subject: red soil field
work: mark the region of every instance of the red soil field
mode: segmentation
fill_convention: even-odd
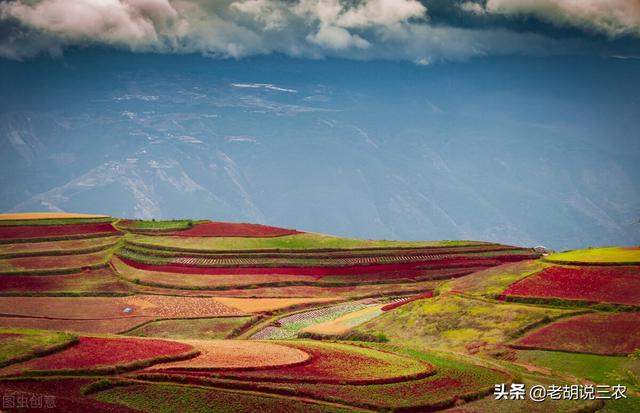
[[[385,264],[362,265],[338,267],[313,267],[309,266],[301,267],[197,267],[179,264],[154,265],[136,262],[126,258],[120,257],[123,262],[132,267],[145,270],[191,274],[206,274],[217,275],[236,274],[241,275],[268,274],[310,275],[319,278],[330,275],[340,275],[363,274],[396,271],[403,271],[423,268],[426,263],[407,263]],[[499,263],[495,260],[463,259],[453,259],[451,260],[440,260],[429,262],[438,266],[447,267],[456,265],[463,266],[472,266]],[[435,269],[429,265],[428,269]]]
[[[557,321],[529,333],[514,342],[511,347],[523,349],[539,349],[589,353],[609,355],[625,355],[631,353],[640,346],[640,313],[613,313],[609,314],[588,314]]]
[[[199,351],[200,355],[192,359],[171,362],[152,367],[146,370],[173,370],[192,369],[201,371],[208,369],[230,369],[281,368],[289,365],[305,363],[310,359],[310,354],[295,348],[278,344],[245,340],[183,340],[182,342],[189,344]]]
[[[261,238],[276,237],[301,233],[300,231],[294,230],[257,224],[230,223],[216,222],[202,223],[189,229],[176,231],[166,234],[171,235],[190,237],[254,237]]]
[[[13,395],[17,406],[19,396],[23,402],[26,396],[29,408],[19,410],[23,412],[30,411],[34,412],[49,411],[76,413],[130,413],[139,412],[122,405],[117,405],[99,401],[93,398],[81,396],[80,392],[83,387],[95,381],[91,379],[49,379],[33,381],[23,380],[0,381],[0,395]],[[44,406],[52,405],[48,408]]]
[[[21,239],[42,238],[79,235],[98,234],[115,233],[118,231],[109,223],[88,223],[84,224],[70,224],[54,225],[20,226],[0,226],[0,239],[8,240]]]
[[[125,284],[123,284],[111,270],[107,268],[94,269],[80,273],[60,275],[37,276],[21,275],[5,275],[0,278],[0,293],[20,293],[24,294],[45,293],[65,292],[118,293],[126,293],[130,291]]]
[[[4,369],[2,373],[16,373],[31,370],[53,370],[84,369],[105,366],[112,366],[150,359],[162,356],[174,356],[192,351],[192,346],[182,343],[160,340],[85,337],[81,337],[78,343],[62,351],[14,365]]]
[[[27,257],[4,259],[0,259],[0,270],[5,271],[14,271],[27,272],[30,270],[47,270],[54,269],[77,268],[93,266],[106,262],[107,251],[100,251],[95,253],[74,255],[62,255]]]
[[[540,272],[515,283],[504,290],[503,295],[511,296],[553,298],[632,305],[640,306],[640,266],[597,267],[593,266],[585,267],[565,267],[556,266],[547,268]]]
[[[26,317],[77,320],[92,320],[125,319],[143,317],[171,318],[214,317],[218,316],[241,315],[240,311],[229,307],[212,298],[194,297],[182,297],[151,295],[135,295],[123,297],[0,297],[0,313],[7,317]],[[128,306],[133,310],[126,314],[122,310]]]

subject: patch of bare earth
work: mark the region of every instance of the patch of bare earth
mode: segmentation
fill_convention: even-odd
[[[295,364],[302,363],[310,359],[310,355],[299,349],[277,344],[252,341],[228,340],[175,340],[192,346],[202,354],[192,359],[161,364],[148,370],[207,369],[243,369],[273,367],[278,367]]]

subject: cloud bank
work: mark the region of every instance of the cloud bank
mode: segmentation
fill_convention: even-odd
[[[136,51],[149,51],[167,53],[188,53],[197,52],[215,56],[239,58],[256,54],[283,53],[292,56],[320,58],[329,56],[362,59],[378,58],[411,60],[423,64],[443,59],[463,59],[490,54],[547,54],[562,53],[580,46],[581,38],[557,40],[538,33],[515,32],[493,27],[471,29],[455,26],[452,22],[436,24],[430,20],[428,5],[417,0],[94,0],[9,0],[0,3],[0,57],[20,59],[43,53],[58,55],[68,46],[105,45]],[[577,27],[602,33],[612,37],[627,35],[640,37],[640,2],[635,0],[489,0],[460,2],[460,12],[479,16],[487,14],[516,18],[523,15],[530,16],[561,26]]]
[[[478,15],[491,13],[508,16],[533,16],[561,27],[569,26],[605,34],[612,37],[616,37],[625,35],[640,36],[640,1],[636,0],[487,0],[486,2],[472,1],[466,1],[460,5],[461,9]]]

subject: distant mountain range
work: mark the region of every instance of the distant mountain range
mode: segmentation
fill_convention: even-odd
[[[275,56],[234,61],[191,56],[130,55],[113,52],[77,51],[62,59],[41,58],[25,62],[0,61],[0,202],[1,211],[77,211],[143,218],[209,218],[214,220],[255,222],[356,237],[398,239],[475,239],[521,245],[544,245],[556,249],[615,244],[640,244],[640,143],[637,132],[640,128],[640,61],[611,59],[572,59],[496,58],[423,67],[408,63],[298,60]]]

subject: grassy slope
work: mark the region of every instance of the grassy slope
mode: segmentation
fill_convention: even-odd
[[[466,276],[450,280],[439,287],[438,290],[441,293],[453,291],[458,291],[466,294],[490,296],[499,294],[511,284],[537,272],[551,265],[539,260],[529,260],[512,263],[509,263],[470,274]]]
[[[413,343],[430,348],[437,348],[465,352],[487,351],[508,340],[521,329],[536,322],[566,314],[571,311],[515,304],[506,304],[449,295],[409,303],[387,312],[381,316],[356,328],[355,331],[376,335],[384,334],[394,343]]]
[[[123,404],[135,409],[151,413],[178,412],[212,412],[225,413],[246,412],[277,413],[285,411],[292,413],[300,412],[321,413],[334,413],[352,411],[335,406],[306,402],[299,399],[242,391],[235,391],[206,388],[198,388],[166,384],[152,385],[141,385],[118,387],[98,393],[96,397],[100,401]]]
[[[159,221],[137,220],[133,220],[131,221],[125,221],[119,224],[124,228],[127,229],[127,228],[144,230],[177,230],[190,228],[197,224],[206,221],[192,220],[163,220]]]
[[[0,225],[14,226],[15,225],[48,225],[71,224],[88,223],[111,222],[115,219],[105,215],[78,214],[56,213],[17,213],[15,214],[0,214]]]
[[[533,401],[527,397],[525,400],[496,400],[492,394],[485,398],[445,410],[446,413],[481,413],[485,412],[498,413],[544,413],[593,412],[598,405],[596,401],[572,400],[561,399],[559,400],[553,400],[548,398],[542,403]],[[535,385],[543,385],[546,387],[550,385],[563,385],[557,380],[538,380],[534,381],[527,379],[518,381],[525,384],[528,390]]]
[[[16,358],[24,356],[37,351],[41,351],[53,346],[60,345],[69,342],[75,338],[75,336],[65,333],[52,332],[36,330],[11,328],[0,328],[0,363],[4,363]]]
[[[559,374],[569,374],[580,378],[584,378],[602,384],[611,384],[619,382],[625,370],[630,370],[640,376],[640,360],[633,360],[628,357],[607,356],[549,351],[535,350],[517,350],[517,362],[533,364],[547,368]]]
[[[161,320],[146,324],[127,333],[127,335],[143,337],[177,338],[184,339],[224,339],[236,329],[242,326],[251,320],[251,317],[230,317],[199,319],[183,320]]]
[[[483,243],[471,241],[418,241],[412,242],[377,240],[363,240],[344,238],[321,234],[311,233],[298,234],[278,237],[264,238],[216,237],[182,237],[138,235],[132,234],[126,236],[129,240],[143,244],[180,249],[196,249],[204,251],[211,250],[221,250],[292,249],[355,248],[379,248],[412,247],[450,246],[469,245],[478,245]]]
[[[553,262],[582,262],[591,264],[604,263],[602,264],[622,263],[626,264],[633,263],[640,263],[640,248],[606,247],[608,248],[597,248],[581,250],[577,250],[559,253],[548,256],[545,260]]]

